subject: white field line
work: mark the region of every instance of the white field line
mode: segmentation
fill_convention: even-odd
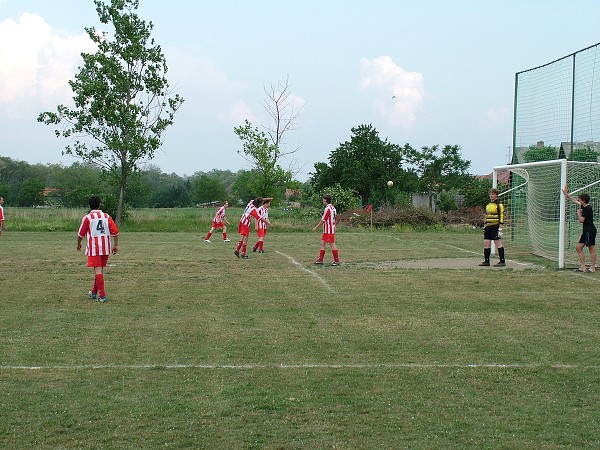
[[[542,269],[543,267],[542,266],[538,266],[530,263],[523,263],[513,260],[507,258],[507,261],[518,265],[525,266],[538,269]],[[451,248],[465,252],[476,255],[479,255],[480,253],[475,252],[458,247],[452,245],[446,244],[440,244]]]
[[[586,278],[591,281],[596,282],[600,282],[599,278],[593,276],[593,274],[587,274],[583,273],[573,272],[576,276],[580,276]],[[538,269],[544,269],[544,267],[528,263],[522,263],[514,260],[506,259],[512,263],[520,265],[527,266]],[[440,244],[457,250],[469,253],[478,255],[478,253],[448,244]]]
[[[532,369],[573,370],[600,370],[600,365],[554,364],[532,363],[475,363],[469,364],[447,363],[440,363],[420,364],[416,363],[368,364],[353,363],[343,364],[332,364],[308,363],[306,364],[129,364],[109,364],[26,366],[12,366],[8,365],[0,366],[0,370],[13,371],[40,371],[59,370],[66,371],[89,370],[137,370],[160,369],[194,369],[217,370],[252,370],[275,369],[295,370],[312,369],[337,370],[341,369],[360,370],[393,369],[515,369],[527,370]]]
[[[291,257],[279,251],[275,252],[285,257],[297,267],[313,276],[318,279],[325,288],[332,292],[336,291],[321,277],[315,272],[305,267],[300,263]]]

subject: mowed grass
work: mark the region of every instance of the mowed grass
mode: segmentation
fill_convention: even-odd
[[[247,261],[233,257],[236,234],[231,232],[232,243],[222,243],[219,233],[206,245],[203,230],[195,233],[121,233],[120,254],[110,258],[106,279],[108,304],[92,303],[87,296],[93,277],[83,254],[75,251],[75,232],[7,232],[0,240],[0,448],[265,448],[269,449],[460,448],[599,448],[600,444],[600,277],[557,270],[507,242],[507,258],[537,263],[536,269],[480,269],[481,231],[446,232],[342,231],[338,236],[342,266],[312,266],[318,251],[320,233],[268,233],[264,254],[251,253]],[[395,268],[393,261],[440,257],[442,264],[435,270]],[[473,269],[452,269],[452,259],[473,256]]]

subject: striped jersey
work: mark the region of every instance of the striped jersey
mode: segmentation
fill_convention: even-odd
[[[118,236],[118,229],[112,218],[106,213],[100,210],[93,210],[84,216],[77,235],[82,238],[86,237],[86,255],[93,256],[110,255],[111,249],[111,236]]]
[[[260,206],[257,210],[258,215],[263,218],[263,219],[268,220],[268,210],[269,209],[264,206]],[[259,230],[268,228],[267,227],[267,223],[260,220],[257,220],[257,229]]]
[[[327,204],[324,211],[322,218],[323,224],[323,234],[335,234],[336,211],[335,207],[331,204]]]
[[[223,222],[225,215],[225,206],[221,206],[217,211],[214,217],[213,221],[217,223],[219,223]]]
[[[504,207],[502,203],[498,202],[489,202],[486,206],[486,214],[484,226],[498,226],[504,224]]]
[[[240,217],[240,222],[241,224],[249,227],[251,222],[251,218],[253,217],[258,220],[260,221],[260,217],[255,206],[254,205],[252,200],[246,207],[244,212],[241,218]]]
[[[3,207],[4,206],[0,205],[0,221],[4,220]]]

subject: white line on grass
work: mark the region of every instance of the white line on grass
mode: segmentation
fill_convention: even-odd
[[[544,267],[529,263],[522,263],[517,261],[511,260],[507,260],[512,263],[520,265],[527,266],[538,269],[543,269]],[[591,274],[589,274],[574,272],[576,276],[581,276],[588,279],[594,282],[600,282],[600,279],[592,277]],[[448,244],[440,244],[457,250],[473,254],[478,254],[478,253]]]
[[[514,260],[508,259],[506,260],[510,262],[518,265],[525,266],[533,268],[541,269],[543,268],[542,266],[538,266],[530,263],[522,263]],[[477,255],[481,254],[479,253],[465,249],[451,245],[447,244],[440,244],[451,248],[465,252],[476,255]]]
[[[196,369],[219,370],[251,370],[274,369],[360,369],[366,370],[381,369],[444,369],[448,368],[463,369],[542,369],[565,370],[600,370],[600,365],[554,364],[530,363],[479,363],[465,364],[451,363],[445,364],[441,363],[421,364],[414,363],[374,364],[329,364],[306,364],[152,364],[94,365],[59,365],[37,366],[0,366],[0,370],[29,370],[33,371],[52,370],[108,370],[112,369],[125,370],[172,369]]]
[[[327,289],[332,292],[336,291],[321,277],[315,272],[306,268],[302,264],[295,260],[291,257],[279,251],[275,252],[285,257],[292,262],[295,266],[317,278],[323,285]]]
[[[574,271],[573,272],[575,276],[577,276],[585,278],[588,280],[595,282],[599,282],[600,280],[594,276],[594,273],[582,273]]]

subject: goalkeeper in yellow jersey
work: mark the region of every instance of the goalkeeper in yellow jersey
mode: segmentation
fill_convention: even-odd
[[[494,267],[503,267],[506,265],[505,260],[505,254],[502,239],[502,231],[504,223],[504,205],[498,199],[498,189],[492,188],[489,193],[490,202],[485,206],[486,213],[484,225],[484,261],[478,266],[490,266],[491,244],[493,240],[498,251],[499,261]]]

